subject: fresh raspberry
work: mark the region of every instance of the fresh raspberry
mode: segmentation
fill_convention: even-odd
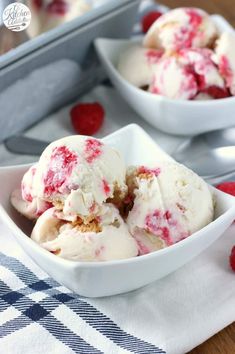
[[[229,260],[230,260],[230,265],[233,271],[235,271],[235,246],[232,247],[234,248],[232,248]]]
[[[41,2],[44,0],[33,0],[33,3],[37,9],[40,9],[42,7],[43,3]]]
[[[233,196],[235,196],[235,182],[226,182],[222,183],[216,186],[216,188],[224,192]]]
[[[64,16],[68,11],[68,4],[63,0],[54,0],[48,4],[46,8],[46,11],[51,14],[54,15],[60,16]]]
[[[94,134],[100,129],[102,125],[104,120],[105,112],[103,108],[99,103],[95,102],[96,103],[80,103],[76,105],[71,109],[70,114],[72,124],[76,132],[83,135],[89,135],[89,136]]]
[[[158,11],[152,11],[143,16],[141,23],[142,21],[142,31],[143,33],[147,33],[152,24],[162,15],[162,13]]]

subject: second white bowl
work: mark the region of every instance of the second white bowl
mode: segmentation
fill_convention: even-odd
[[[169,99],[163,96],[153,94],[140,89],[127,82],[119,73],[116,69],[120,54],[131,45],[132,40],[116,40],[99,38],[95,42],[96,49],[102,63],[110,79],[121,95],[140,116],[155,127],[167,133],[179,135],[196,135],[201,133],[219,129],[227,128],[235,125],[235,97],[231,97],[223,99],[203,101],[189,101]],[[224,18],[214,14],[213,18],[220,30],[233,30],[232,28]]]

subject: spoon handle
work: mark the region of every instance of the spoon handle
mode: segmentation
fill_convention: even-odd
[[[37,139],[30,138],[23,136],[14,136],[7,138],[4,142],[4,143],[7,149],[11,152],[19,154],[34,155],[40,155],[49,143],[49,142],[42,141]]]

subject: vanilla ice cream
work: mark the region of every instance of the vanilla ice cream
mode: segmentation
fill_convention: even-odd
[[[63,221],[57,218],[57,212],[55,208],[48,209],[37,221],[31,235],[32,239],[38,243],[44,248],[58,256],[67,259],[75,261],[105,261],[129,258],[134,257],[138,255],[138,249],[136,241],[130,234],[126,225],[120,216],[118,210],[111,203],[103,205],[101,214],[98,219],[91,222],[85,225],[81,221],[74,223]]]
[[[144,48],[137,44],[131,46],[122,53],[121,53],[117,68],[121,75],[129,82],[135,86],[142,88],[147,86],[151,83],[155,67],[162,55],[163,54],[161,50],[149,49]]]
[[[32,192],[32,188],[34,176],[37,168],[37,164],[31,166],[28,171],[24,175],[21,184],[21,188],[16,189],[11,196],[11,202],[12,204],[18,212],[25,216],[29,219],[36,219],[45,211],[49,208],[53,206],[48,202],[36,196],[33,196]]]
[[[28,35],[32,38],[57,26],[66,22],[70,21],[75,18],[82,15],[91,9],[85,0],[27,0],[26,4],[30,9],[32,16],[32,20],[27,30]]]
[[[185,8],[183,7],[168,11],[157,19],[150,28],[144,38],[142,47],[135,43],[121,53],[117,68],[121,75],[130,83],[151,93],[167,97],[171,99],[186,100],[196,100],[219,99],[228,97],[235,94],[235,81],[234,77],[235,67],[235,54],[233,54],[233,48],[235,44],[235,37],[234,33],[224,33],[220,36],[212,17],[201,9],[195,8]],[[216,48],[214,53],[215,43]]]
[[[182,99],[184,100],[191,99],[197,94],[198,88],[197,81],[195,77],[187,68],[180,64],[176,57],[173,56],[169,57],[165,57],[160,60],[156,66],[151,84],[149,87],[149,91],[152,93],[162,95],[172,99]]]
[[[105,261],[123,259],[145,254],[176,243],[202,228],[213,220],[213,212],[214,208],[212,195],[206,183],[198,176],[190,170],[176,162],[158,161],[154,167],[139,166],[126,168],[120,154],[115,150],[98,139],[82,136],[70,136],[58,140],[50,144],[43,152],[37,164],[30,167],[23,177],[21,187],[12,193],[11,202],[17,210],[28,218],[37,220],[31,234],[31,238],[47,250],[59,257],[75,261]]]
[[[215,54],[213,58],[217,65],[218,65],[221,76],[223,76],[226,81],[226,85],[229,89],[232,95],[235,95],[235,39],[235,34],[232,32],[224,32],[224,34],[223,32],[218,40],[217,39],[215,50]]]
[[[147,67],[147,63],[144,67],[149,69],[148,73],[136,69],[134,76],[134,66],[126,60],[125,56],[122,57],[122,70],[118,69],[128,81],[137,86],[144,82],[149,84],[148,91],[152,93],[161,95],[173,99],[180,99],[184,100],[197,99],[201,97],[198,93],[203,93],[212,98],[221,98],[228,97],[229,93],[225,85],[225,81],[220,73],[218,68],[213,61],[212,58],[214,54],[213,51],[207,48],[186,48],[178,51],[178,52],[171,55],[160,55],[153,65]],[[124,72],[123,67],[126,71]]]
[[[214,208],[212,195],[206,183],[198,176],[193,172],[182,165],[172,162],[158,162],[154,168],[143,167],[132,167],[128,169],[127,178],[127,182],[132,200],[133,206],[129,212],[126,221],[130,232],[136,240],[139,246],[139,250],[140,254],[145,254],[173,244],[188,237],[193,233],[201,229],[213,220],[213,213]]]
[[[180,50],[177,54],[178,61],[182,65],[195,76],[198,86],[198,91],[202,93],[207,93],[216,99],[220,92],[219,98],[223,97],[227,97],[229,94],[225,86],[225,82],[218,69],[212,60],[213,55],[214,55],[213,51],[207,48],[189,48]]]
[[[117,193],[120,197],[126,193],[125,176],[126,169],[124,162],[118,152],[107,145],[103,144],[100,140],[83,136],[72,136],[63,138],[52,143],[45,149],[40,158],[34,176],[31,191],[32,198],[39,198],[45,201],[53,203],[57,209],[63,211],[64,217],[68,220],[74,220],[79,216],[89,220],[94,216],[99,214],[99,209],[102,203],[114,197]]]
[[[198,47],[210,47],[218,35],[217,29],[213,21],[209,15],[201,9],[195,8],[177,8],[164,14],[157,19],[150,28],[144,39],[144,46],[150,48],[164,49],[169,52],[176,51],[183,48]]]

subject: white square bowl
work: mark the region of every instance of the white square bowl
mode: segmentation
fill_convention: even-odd
[[[0,191],[0,216],[5,224],[10,228],[16,240],[30,257],[45,271],[56,280],[78,294],[89,297],[99,297],[118,294],[137,289],[169,274],[185,264],[204,250],[223,234],[235,218],[235,198],[212,188],[216,201],[216,213],[215,220],[205,227],[191,236],[170,247],[142,256],[124,260],[101,262],[76,262],[62,259],[48,252],[28,237],[32,228],[32,224],[14,210],[10,203],[10,194],[20,183],[23,174],[28,169],[29,165],[0,168],[0,183],[2,187]],[[159,153],[162,159],[171,159],[167,154],[163,152],[145,132],[138,126],[133,124],[125,127],[104,138],[103,141],[119,150],[125,159],[127,164],[146,164],[159,160]]]
[[[170,99],[160,95],[153,94],[138,88],[131,84],[120,75],[117,69],[118,61],[121,53],[130,46],[131,43],[141,43],[141,40],[121,40],[98,38],[95,42],[96,51],[110,79],[120,94],[135,111],[145,120],[155,127],[167,133],[178,135],[196,135],[205,132],[230,127],[235,125],[235,97],[230,97],[222,99],[203,101],[197,101]],[[213,15],[212,18],[217,25],[220,31],[235,31],[224,18],[218,15]]]

